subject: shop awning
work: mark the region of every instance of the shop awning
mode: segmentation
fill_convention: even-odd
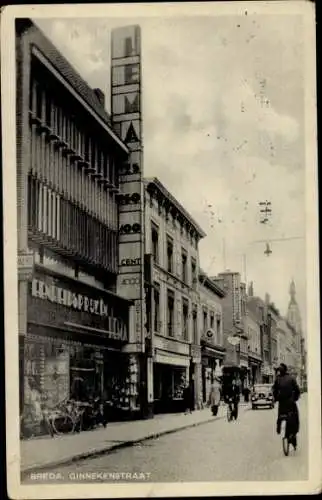
[[[212,347],[204,345],[203,347],[202,345],[202,351],[201,349],[202,356],[206,356],[210,357],[223,359],[225,354],[225,352],[220,350],[218,350],[214,347]]]

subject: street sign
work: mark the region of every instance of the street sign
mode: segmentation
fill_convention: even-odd
[[[18,280],[21,281],[27,281],[31,279],[32,277],[34,266],[34,253],[29,251],[25,251],[27,252],[20,252],[18,255],[17,263],[18,267]]]

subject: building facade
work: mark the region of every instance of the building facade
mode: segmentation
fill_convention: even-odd
[[[274,379],[274,372],[271,360],[271,349],[272,345],[270,333],[271,332],[270,323],[270,318],[268,314],[268,306],[269,300],[267,295],[265,300],[252,294],[247,297],[247,309],[255,316],[260,327],[261,351],[261,357],[262,361],[261,366],[261,383],[271,383]]]
[[[278,318],[277,327],[277,360],[278,366],[281,362],[282,363],[286,364],[287,356],[288,332],[288,328],[287,323],[285,318],[281,317]]]
[[[294,354],[294,373],[297,378],[299,384],[301,384],[301,375],[303,371],[302,346],[301,346],[303,337],[302,324],[302,320],[300,310],[296,298],[296,288],[294,280],[292,280],[289,288],[290,298],[286,317],[288,322],[292,327],[294,332],[293,338]]]
[[[262,362],[261,351],[262,353],[261,344],[261,329],[260,322],[258,318],[255,313],[247,308],[246,325],[246,331],[248,338],[248,354],[249,376],[249,380],[250,386],[261,382],[261,368]]]
[[[224,271],[226,272],[219,273],[217,277],[212,278],[223,290],[225,295],[222,300],[223,314],[224,347],[226,351],[225,364],[239,366],[240,368],[242,388],[248,377],[248,340],[246,328],[246,288],[245,284],[241,282],[241,277],[239,272]],[[239,340],[238,344],[231,344],[230,339],[237,336]]]
[[[82,381],[83,396],[99,395],[109,399],[118,398],[118,404],[126,408],[136,404],[136,387],[132,387],[129,377],[131,361],[124,351],[125,345],[132,342],[133,319],[132,302],[117,294],[118,255],[118,221],[119,167],[128,157],[128,149],[112,129],[110,118],[104,108],[104,97],[101,91],[91,89],[35,25],[30,20],[19,20],[16,25],[17,91],[17,189],[18,211],[18,254],[33,256],[34,264],[31,274],[27,279],[19,279],[20,406],[22,411],[32,381],[48,396],[48,404],[52,405],[75,394],[76,381]]]
[[[211,385],[213,383],[215,374],[219,372],[225,357],[225,351],[223,325],[223,310],[222,301],[225,294],[221,288],[204,273],[199,274],[199,307],[198,314],[201,350],[202,372],[202,389],[199,401],[199,407],[208,401]]]
[[[278,356],[277,349],[278,351],[277,344],[278,341],[277,336],[278,336],[277,327],[280,316],[279,312],[273,303],[269,303],[268,306],[268,313],[267,311],[268,316],[270,343],[271,343],[270,348],[270,362],[275,374],[275,371],[278,366]]]
[[[194,399],[196,403],[200,398],[201,374],[201,355],[198,325],[198,280],[199,258],[198,246],[200,239],[206,235],[181,205],[167,190],[158,179],[145,179],[145,228],[146,254],[152,254],[152,282],[151,311],[153,366],[153,380],[149,380],[153,394],[154,408],[155,413],[171,411],[182,407],[182,396],[184,387],[190,383],[194,390]]]

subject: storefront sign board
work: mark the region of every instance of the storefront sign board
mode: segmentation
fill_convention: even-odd
[[[18,279],[19,281],[28,280],[32,279],[32,277],[34,266],[34,253],[31,251],[27,251],[25,252],[20,252],[19,251],[17,260],[18,272]]]
[[[186,356],[190,356],[190,345],[184,343],[159,336],[155,336],[154,339],[154,347],[171,353],[176,353],[181,354]]]
[[[114,301],[102,296],[101,292],[86,285],[80,284],[69,285],[62,280],[48,275],[36,275],[30,286],[30,292],[28,296],[28,322],[51,326],[65,330],[70,326],[74,325],[76,329],[79,324],[80,329],[80,333],[84,333],[87,327],[88,332],[96,330],[102,332],[102,336],[109,340],[118,341],[123,343],[128,341],[128,328],[129,314],[128,303],[123,303],[118,299]],[[80,327],[85,327],[83,332]]]

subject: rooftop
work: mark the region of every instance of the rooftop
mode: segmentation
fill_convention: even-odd
[[[198,224],[185,209],[180,203],[166,188],[161,182],[158,178],[154,177],[155,178],[145,178],[144,181],[147,191],[153,192],[153,191],[157,193],[169,202],[169,204],[173,206],[181,215],[185,219],[187,223],[191,225],[198,234],[201,239],[207,235]]]
[[[226,295],[225,291],[211,278],[201,269],[200,268],[199,278],[199,282],[212,291],[217,295],[222,298]]]
[[[102,121],[105,126],[113,137],[121,146],[123,150],[127,151],[126,147],[113,129],[112,130],[111,118],[102,104],[98,92],[91,88],[76,70],[45,35],[42,31],[31,19],[26,18],[16,19],[16,33],[19,37],[28,33],[31,35],[31,42],[33,49],[37,51],[36,54],[40,56],[43,63],[47,62],[73,89],[80,97],[94,112],[98,119]]]

